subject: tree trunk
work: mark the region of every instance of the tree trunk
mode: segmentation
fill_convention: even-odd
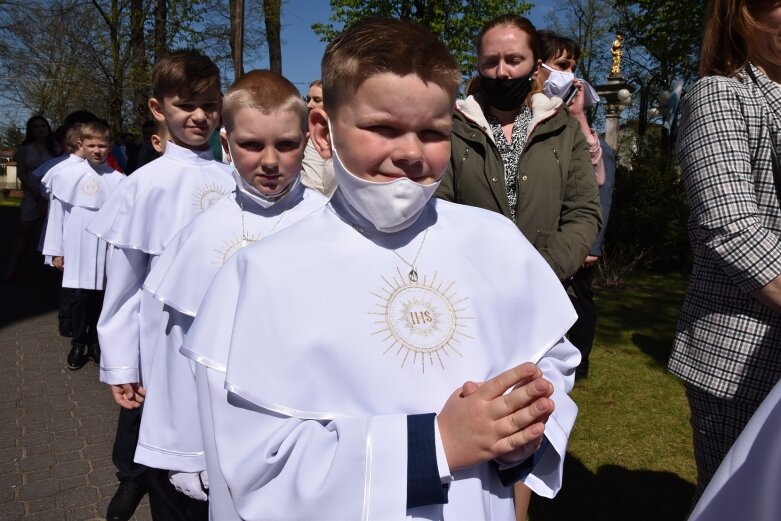
[[[155,63],[167,54],[168,49],[167,38],[168,0],[156,0],[154,11],[154,34],[153,38],[154,52],[154,59]]]
[[[230,0],[230,44],[234,68],[234,80],[238,80],[244,73],[243,61],[244,39],[244,0]]]
[[[280,19],[281,15],[280,0],[264,0],[263,3],[266,33],[266,37],[268,48],[270,69],[275,72],[281,75],[282,71],[281,36],[281,23]]]
[[[133,105],[132,124],[135,131],[139,132],[144,122],[148,117],[147,102],[149,95],[148,86],[148,70],[145,53],[144,28],[145,13],[143,6],[143,0],[131,0],[131,33],[130,31],[132,97]]]

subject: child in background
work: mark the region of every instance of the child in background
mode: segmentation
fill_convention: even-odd
[[[285,230],[236,253],[212,282],[181,351],[194,361],[204,431],[213,436],[214,448],[206,443],[208,470],[221,473],[240,519],[470,519],[513,519],[512,482],[522,479],[538,493],[550,497],[560,488],[563,459],[577,408],[565,393],[571,389],[579,354],[563,337],[576,316],[556,275],[511,222],[495,213],[431,199],[449,161],[452,111],[461,76],[457,62],[431,32],[413,23],[372,17],[352,26],[328,45],[322,64],[325,108],[311,110],[308,122],[321,156],[333,159],[338,188],[327,206]],[[555,403],[557,417],[548,421]]]
[[[120,484],[108,508],[107,519],[129,519],[148,487],[153,518],[167,520],[207,518],[207,506],[177,493],[169,482],[166,469],[149,469],[133,461],[137,443],[144,389],[142,385],[150,373],[156,339],[162,318],[162,304],[142,289],[145,278],[171,239],[194,217],[236,187],[229,168],[215,161],[209,146],[209,138],[217,127],[221,103],[219,69],[209,58],[194,50],[174,51],[154,65],[152,73],[152,97],[149,102],[151,113],[158,122],[165,122],[170,134],[163,156],[136,170],[100,211],[89,227],[90,231],[114,247],[109,267],[104,309],[97,327],[103,351],[100,380],[111,386],[114,399],[121,407],[113,455]]]
[[[63,273],[62,287],[71,289],[72,348],[67,358],[67,367],[72,370],[78,370],[91,358],[96,364],[100,364],[100,349],[96,328],[102,305],[106,262],[107,244],[86,232],[86,227],[125,176],[106,164],[111,142],[108,125],[102,121],[95,121],[81,125],[79,142],[87,160],[74,162],[60,170],[58,175],[50,180],[50,204],[43,253],[52,257],[52,265]]]
[[[160,331],[145,402],[136,461],[150,465],[154,463],[172,470],[171,480],[177,488],[197,499],[208,499],[201,483],[208,481],[211,519],[230,519],[236,515],[230,500],[225,501],[224,484],[217,474],[203,480],[206,467],[203,442],[212,438],[201,434],[196,386],[191,362],[179,352],[203,296],[214,278],[227,260],[241,248],[290,226],[326,204],[326,197],[302,185],[300,177],[304,148],[308,142],[307,109],[294,84],[269,70],[248,72],[229,89],[223,101],[222,118],[226,129],[222,144],[231,156],[237,188],[234,194],[222,199],[187,225],[171,242],[146,280],[145,288],[164,304],[165,320]]]

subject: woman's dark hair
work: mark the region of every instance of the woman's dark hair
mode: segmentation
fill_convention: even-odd
[[[551,31],[543,30],[537,33],[539,43],[540,53],[539,59],[544,63],[561,55],[566,54],[576,61],[579,61],[581,53],[580,47],[576,41],[570,38],[565,37]]]
[[[25,131],[25,138],[20,146],[23,146],[32,143],[35,139],[32,128],[37,121],[44,121],[48,131],[45,142],[45,146],[47,150],[52,156],[56,155],[56,149],[51,127],[47,119],[40,115],[35,115],[27,119]]]

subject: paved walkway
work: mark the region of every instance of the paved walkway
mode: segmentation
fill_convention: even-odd
[[[42,264],[41,257],[29,247],[23,259],[18,280],[10,283],[0,282],[0,443],[0,521],[17,520],[89,520],[104,519],[106,508],[117,486],[111,453],[119,408],[112,401],[108,387],[98,381],[98,369],[92,362],[76,372],[67,369],[65,359],[70,349],[69,339],[58,336],[56,311],[59,282],[55,272]],[[18,208],[0,207],[0,278],[5,270],[19,225]],[[133,519],[137,521],[151,520],[146,497]]]
[[[0,520],[81,520],[104,519],[107,505],[117,486],[111,453],[118,411],[106,386],[98,382],[98,368],[91,362],[79,371],[69,371],[64,362],[70,347],[68,339],[58,336],[56,311],[43,314],[16,321],[0,329],[0,351],[9,363],[0,365]],[[134,517],[137,521],[151,519],[146,498]],[[4,291],[3,299],[13,298]]]

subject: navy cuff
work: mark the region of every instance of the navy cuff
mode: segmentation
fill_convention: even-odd
[[[514,466],[503,470],[499,470],[499,464],[494,462],[499,479],[504,486],[509,486],[527,477],[532,471],[541,458],[544,452],[548,447],[551,444],[545,436],[538,450],[531,456]]]
[[[434,423],[436,415],[432,413],[427,414],[407,415],[408,454],[407,477],[407,508],[412,508],[435,504],[444,504],[448,502],[448,493],[449,485],[443,485],[440,479],[436,456],[435,432]]]

